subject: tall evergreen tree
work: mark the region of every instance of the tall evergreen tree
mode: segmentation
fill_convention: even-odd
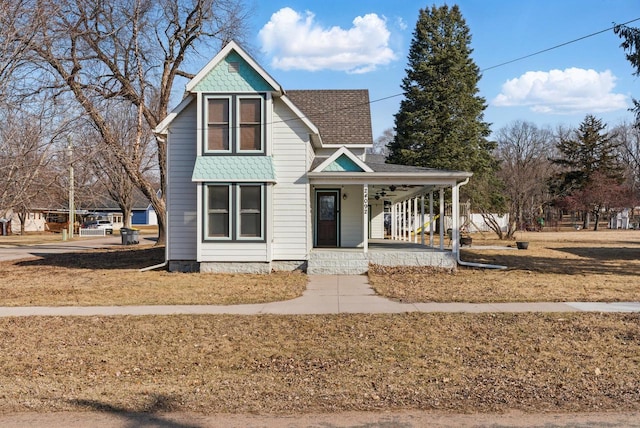
[[[472,51],[470,47],[471,37],[470,32],[457,6],[444,6],[421,9],[409,53],[407,75],[403,80],[402,87],[405,97],[395,118],[396,137],[389,147],[388,161],[394,163],[473,172],[476,181],[497,166],[491,154],[495,144],[486,140],[490,132],[489,124],[483,121],[483,114],[486,107],[485,100],[479,96],[477,85],[481,76],[478,68],[470,57]]]

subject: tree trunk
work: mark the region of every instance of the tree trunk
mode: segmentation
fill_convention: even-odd
[[[590,226],[590,213],[589,211],[585,211],[584,213],[583,211],[583,229],[587,230]]]
[[[18,217],[20,221],[21,225],[20,226],[20,235],[24,235],[25,229],[25,224],[27,216],[27,212],[23,211],[22,211],[18,213]]]

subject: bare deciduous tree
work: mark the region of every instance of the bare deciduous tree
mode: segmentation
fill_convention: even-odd
[[[57,123],[57,128],[43,106],[40,111],[27,111],[21,110],[16,106],[10,109],[0,110],[0,121],[3,125],[0,129],[0,188],[0,217],[7,218],[15,212],[19,215],[23,228],[26,213],[33,208],[33,204],[45,201],[55,186],[58,170],[55,164],[58,158],[55,148],[56,141],[66,130],[63,124]]]
[[[37,32],[30,44],[31,49],[50,73],[48,85],[71,92],[99,134],[101,139],[132,181],[151,202],[158,216],[159,230],[158,244],[165,244],[165,204],[166,152],[165,142],[159,138],[155,147],[162,193],[158,196],[156,186],[130,157],[130,152],[123,146],[136,142],[120,139],[106,108],[107,101],[114,100],[125,102],[138,111],[147,130],[153,129],[167,115],[176,79],[192,76],[181,69],[189,55],[206,42],[216,40],[223,43],[242,34],[247,15],[241,0],[117,0],[106,2],[90,0],[32,0],[38,11]]]
[[[389,154],[389,149],[388,145],[394,140],[395,136],[394,132],[392,128],[386,128],[383,132],[379,137],[374,140],[373,145],[370,149],[367,149],[367,153],[378,155],[382,155],[386,158]]]
[[[497,146],[496,154],[500,161],[501,168],[498,175],[504,184],[504,192],[508,202],[509,223],[505,238],[511,239],[518,228],[523,226],[527,223],[535,222],[536,218],[542,215],[544,205],[550,201],[547,189],[547,180],[552,174],[553,167],[548,157],[553,149],[553,134],[549,129],[541,128],[530,122],[522,121],[515,121],[499,130],[497,134]]]

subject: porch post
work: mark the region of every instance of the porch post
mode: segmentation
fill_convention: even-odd
[[[398,203],[398,216],[397,223],[398,221],[397,228],[397,240],[402,240],[401,232],[402,228],[402,218],[403,214],[402,207],[402,202]]]
[[[407,229],[407,201],[405,200],[402,205],[402,211],[403,211],[401,232],[402,234],[402,240],[405,241],[407,240],[407,233],[406,235]]]
[[[425,223],[425,200],[424,193],[422,193],[421,196],[421,245],[425,245],[425,233],[424,229]]]
[[[440,249],[443,250],[444,248],[444,217],[445,213],[444,198],[444,188],[440,188],[439,191],[439,200],[440,204],[439,211],[440,238]]]
[[[395,240],[396,224],[396,205],[392,203],[391,208],[391,240]]]
[[[429,243],[430,247],[433,247],[434,241],[434,220],[433,216],[434,212],[433,207],[433,192],[432,190],[429,194],[429,216],[430,220],[429,233]]]
[[[452,188],[452,252],[457,261],[457,255],[459,251],[459,218],[460,214],[459,199],[459,189],[457,185],[453,185]]]
[[[369,224],[368,217],[368,185],[364,183],[363,188],[363,249],[365,254],[369,253],[368,252],[368,228]]]
[[[413,242],[417,244],[418,242],[418,198],[413,198]]]

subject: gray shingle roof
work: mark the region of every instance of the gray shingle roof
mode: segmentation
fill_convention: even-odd
[[[420,167],[416,166],[402,165],[386,163],[386,159],[385,156],[379,155],[367,154],[365,163],[375,172],[416,172],[441,171],[433,168]]]
[[[369,98],[368,90],[288,90],[286,93],[289,98],[301,111],[319,130],[324,144],[348,145],[353,144],[372,144],[373,140],[372,134]]]

